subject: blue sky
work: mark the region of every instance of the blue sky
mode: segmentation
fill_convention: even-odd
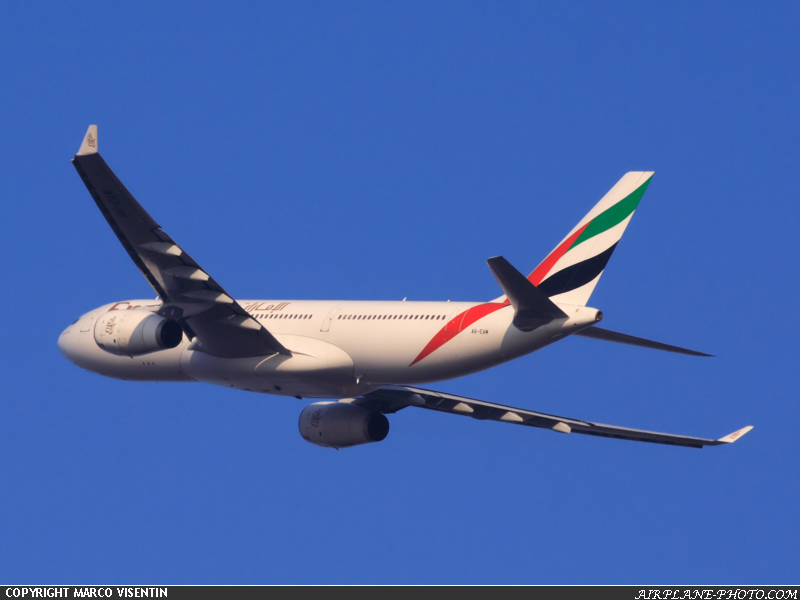
[[[132,3],[5,2],[0,6],[3,213],[4,335],[0,413],[0,582],[24,583],[797,583],[800,558],[800,480],[798,473],[797,274],[800,12],[796,3],[484,3],[460,2]],[[90,122],[98,124],[101,154],[143,205],[228,291],[238,298],[487,300],[501,293],[484,260],[500,253],[523,271],[532,269],[626,170],[656,170],[655,177],[592,298],[609,328],[713,353],[717,358],[699,359],[574,338],[501,367],[429,388],[599,422],[716,438],[751,423],[756,429],[734,446],[693,450],[553,433],[410,409],[394,414],[386,441],[337,452],[312,446],[299,437],[296,420],[306,401],[248,394],[199,384],[136,384],[101,378],[72,366],[56,349],[57,334],[77,316],[105,302],[153,295],[97,210],[70,163]]]

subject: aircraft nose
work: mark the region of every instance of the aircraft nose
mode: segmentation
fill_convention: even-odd
[[[58,348],[63,355],[72,362],[75,363],[75,356],[78,334],[77,321],[65,329],[60,335],[58,339]]]

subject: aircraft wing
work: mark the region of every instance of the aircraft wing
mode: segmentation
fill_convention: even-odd
[[[366,394],[363,399],[358,399],[356,403],[371,409],[389,413],[411,406],[469,416],[476,419],[499,421],[542,428],[564,433],[576,433],[654,443],[700,448],[704,446],[714,446],[733,442],[751,430],[753,426],[748,426],[719,439],[707,439],[641,430],[597,423],[541,413],[532,411],[419,388],[404,386],[388,386],[379,390]]]
[[[279,353],[290,354],[263,326],[254,319],[209,275],[181,248],[170,238],[136,200],[107,165],[97,150],[97,127],[93,124],[88,130],[79,151],[72,162],[101,212],[133,261],[162,300],[163,305],[158,314],[178,321],[186,334],[203,351],[218,357],[235,358]]]

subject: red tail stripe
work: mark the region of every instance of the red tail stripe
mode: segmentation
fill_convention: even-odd
[[[528,280],[535,285],[538,286],[550,270],[567,251],[591,222],[590,220],[582,227],[575,232],[547,256],[537,268],[528,276]]]

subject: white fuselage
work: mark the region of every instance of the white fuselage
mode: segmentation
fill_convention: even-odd
[[[257,392],[300,397],[331,398],[354,397],[390,384],[415,384],[453,378],[485,369],[534,351],[597,322],[601,317],[599,311],[588,307],[559,305],[568,318],[557,319],[530,332],[522,332],[512,324],[515,309],[503,303],[343,301],[239,301],[240,305],[291,352],[291,356],[278,354],[247,358],[220,358],[207,354],[185,338],[177,347],[137,356],[119,356],[106,351],[96,344],[94,328],[99,318],[110,311],[129,310],[157,311],[161,302],[150,300],[132,300],[102,306],[82,316],[61,334],[58,348],[73,362],[83,368],[107,376],[129,380],[164,381],[200,381]]]

